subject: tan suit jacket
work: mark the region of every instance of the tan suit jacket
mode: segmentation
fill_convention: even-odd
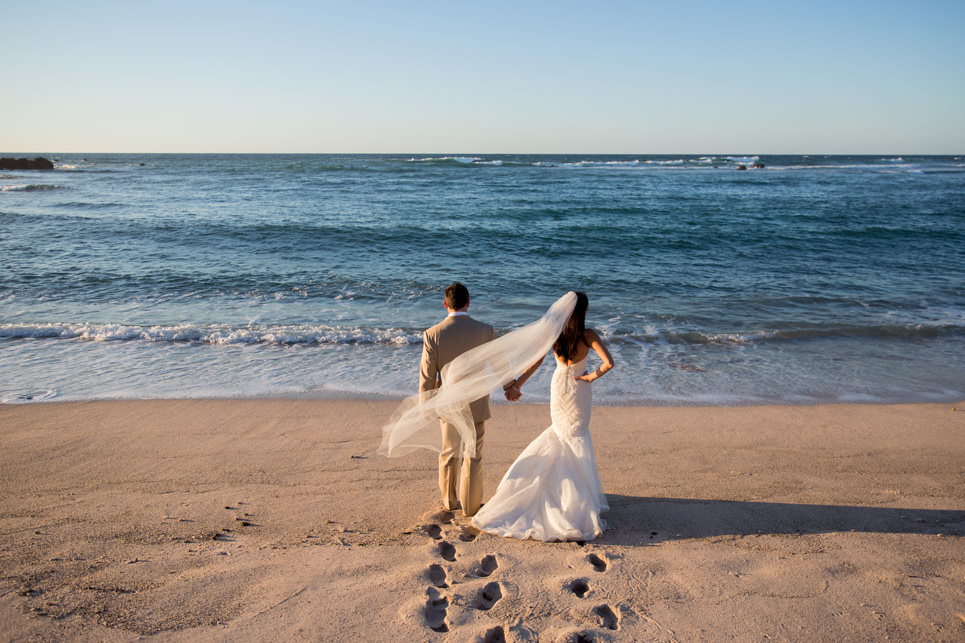
[[[492,326],[475,320],[467,315],[450,316],[425,331],[424,342],[420,372],[420,392],[432,390],[438,387],[441,380],[441,371],[444,366],[463,353],[495,338],[495,332]],[[470,407],[474,421],[478,423],[490,419],[489,396],[471,402]]]

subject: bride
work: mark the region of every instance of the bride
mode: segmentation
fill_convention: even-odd
[[[588,300],[584,293],[570,292],[559,298],[539,320],[463,353],[443,368],[441,388],[405,399],[385,428],[378,452],[389,457],[403,456],[421,448],[440,451],[439,419],[448,423],[460,433],[465,456],[474,457],[477,451],[475,428],[468,404],[502,386],[509,400],[520,399],[520,387],[537,370],[552,347],[558,366],[552,379],[550,408],[552,425],[530,444],[507,471],[492,499],[474,516],[473,523],[479,529],[501,535],[539,540],[588,540],[598,537],[606,526],[599,513],[608,508],[599,479],[589,429],[591,406],[591,382],[613,368],[612,358],[596,331],[584,328]],[[585,372],[586,360],[591,348],[602,360],[602,365],[592,373]]]
[[[607,523],[599,516],[608,506],[599,477],[589,429],[592,397],[590,382],[600,378],[614,366],[613,359],[597,332],[584,326],[588,300],[586,293],[578,292],[575,307],[553,347],[556,365],[551,385],[550,413],[552,424],[523,451],[503,477],[494,495],[472,519],[473,525],[483,531],[505,536],[545,541],[591,540],[601,535]],[[521,397],[520,388],[538,369],[544,361],[542,357],[504,388],[508,400],[515,401]],[[591,349],[601,358],[602,365],[590,374],[586,369],[586,361]]]

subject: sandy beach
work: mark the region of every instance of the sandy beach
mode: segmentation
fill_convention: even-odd
[[[438,512],[434,453],[392,460],[375,455],[382,428],[397,403],[386,401],[246,400],[172,400],[0,405],[0,636],[3,640],[194,641],[280,640],[331,641],[693,641],[697,640],[874,641],[962,641],[965,628],[965,405],[840,405],[793,407],[597,407],[591,422],[600,473],[611,506],[605,536],[587,544],[522,542],[471,532],[463,516]],[[486,498],[516,454],[548,424],[548,406],[497,405],[486,434]]]

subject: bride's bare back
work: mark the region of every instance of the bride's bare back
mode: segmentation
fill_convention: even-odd
[[[599,378],[608,371],[613,368],[614,362],[606,346],[596,331],[592,329],[586,329],[584,335],[584,341],[578,345],[572,359],[568,361],[561,360],[559,355],[554,354],[558,362],[570,365],[580,362],[587,358],[590,349],[597,353],[603,362],[599,368],[592,373],[585,373],[577,378],[589,382]]]

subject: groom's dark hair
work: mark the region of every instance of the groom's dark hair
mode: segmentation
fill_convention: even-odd
[[[445,304],[452,310],[458,310],[468,305],[470,301],[468,289],[462,284],[458,282],[455,282],[446,288],[445,295]]]

